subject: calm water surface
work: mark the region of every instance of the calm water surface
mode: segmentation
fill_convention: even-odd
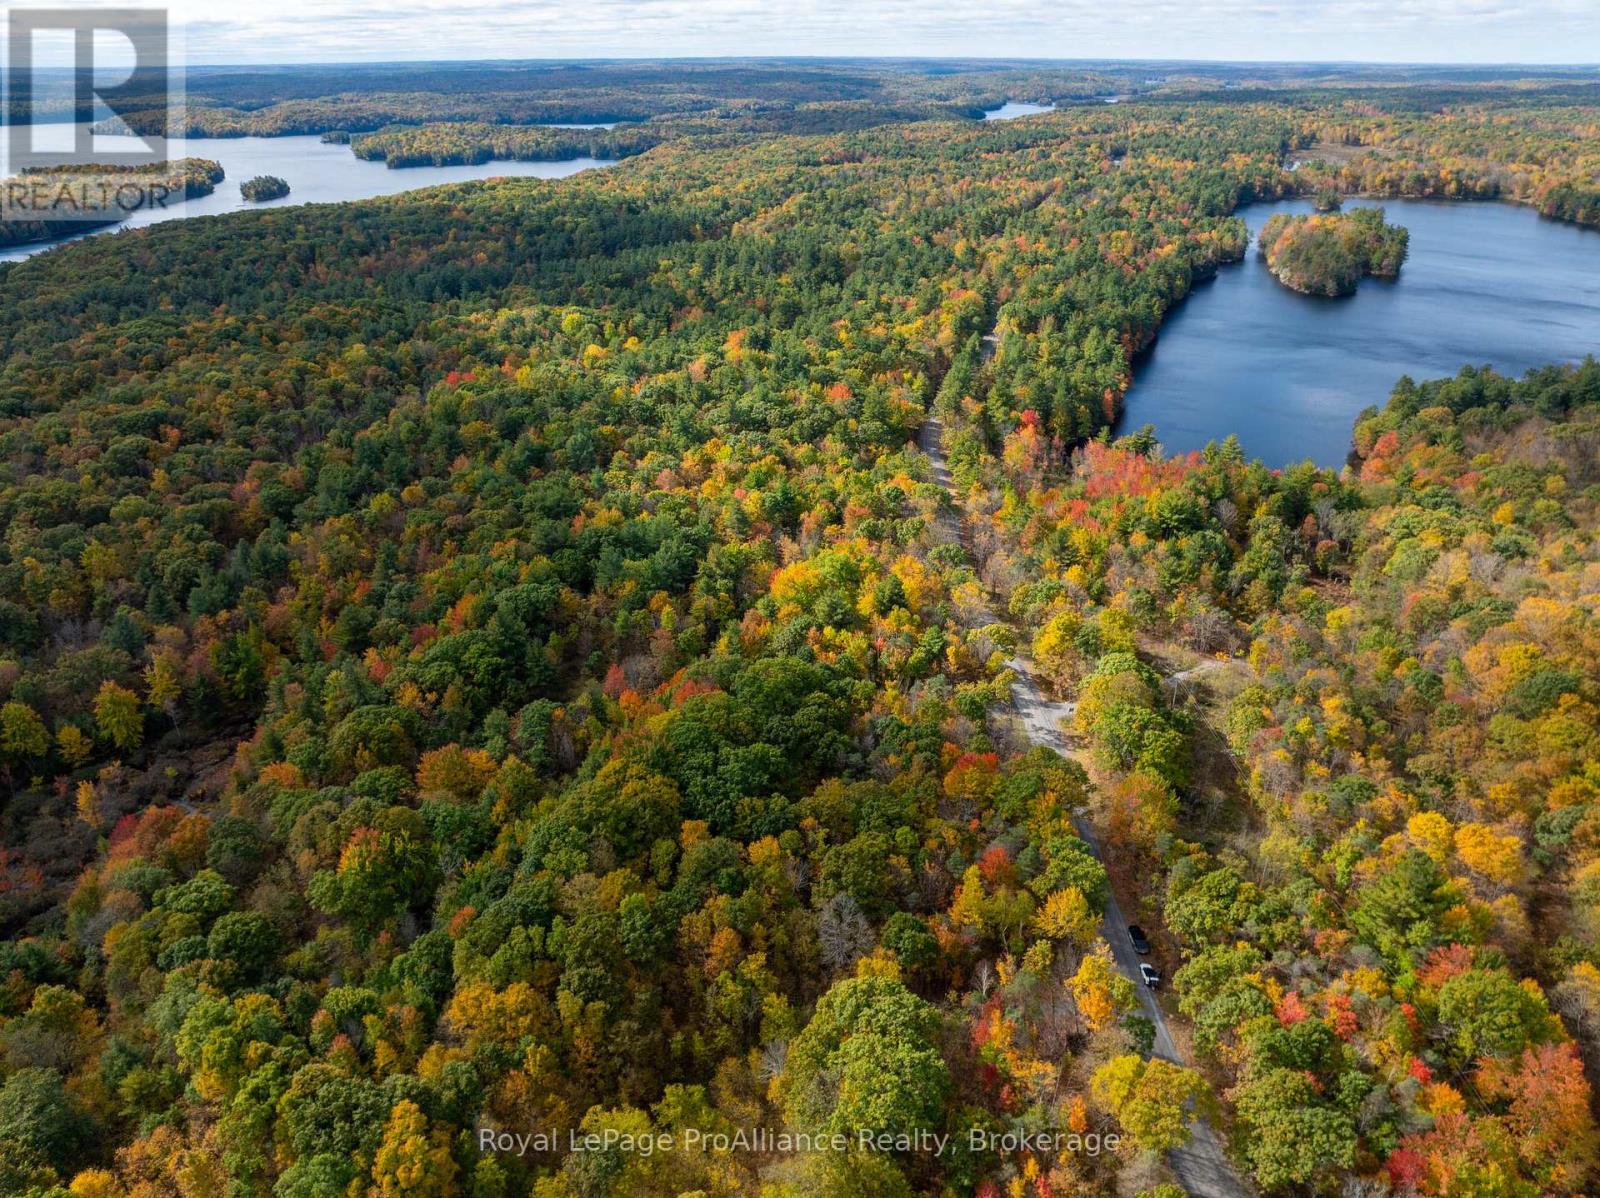
[[[1008,101],[999,108],[992,110],[984,111],[983,120],[1006,120],[1031,115],[1054,111],[1055,105],[1041,105]]]
[[[611,165],[610,161],[586,158],[555,162],[496,161],[479,165],[390,169],[383,163],[357,159],[347,145],[324,144],[318,136],[218,138],[191,138],[173,145],[172,155],[215,159],[227,174],[211,195],[158,209],[138,210],[127,220],[109,230],[137,228],[174,219],[231,212],[247,209],[355,200],[394,194],[428,186],[504,176],[562,178],[583,170]],[[240,197],[239,183],[262,174],[278,175],[289,183],[292,194],[274,202],[248,203]],[[0,252],[0,261],[17,261],[61,243],[56,241],[18,246]],[[98,149],[135,144],[132,138],[100,137]]]
[[[1309,458],[1323,465],[1341,465],[1348,453],[1354,416],[1369,405],[1382,405],[1401,375],[1419,380],[1455,374],[1465,364],[1491,364],[1505,374],[1600,353],[1600,232],[1542,219],[1532,210],[1497,203],[1384,202],[1390,220],[1410,229],[1410,254],[1397,282],[1364,279],[1354,297],[1321,300],[1290,291],[1272,279],[1252,245],[1244,263],[1223,268],[1215,280],[1199,287],[1164,323],[1155,347],[1136,368],[1120,428],[1128,430],[1150,422],[1167,450],[1182,453],[1236,432],[1246,452],[1275,467]],[[1276,212],[1310,212],[1306,201],[1251,205],[1240,212],[1254,234]]]

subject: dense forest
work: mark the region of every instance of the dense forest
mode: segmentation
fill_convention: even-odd
[[[1298,147],[1308,189],[1324,181],[1344,193],[1394,197],[1505,200],[1532,205],[1548,217],[1592,225],[1600,221],[1600,152],[1597,147],[1597,96],[1588,92],[1498,87],[1423,98],[1404,92],[1388,97],[1352,96],[1318,114]]]
[[[899,113],[900,120],[978,115],[1014,96],[1043,102],[1099,99],[1149,86],[1149,70],[1125,65],[1089,68],[1047,67],[1036,63],[954,62],[932,72],[921,65],[850,60],[819,61],[803,66],[782,59],[744,62],[616,62],[527,64],[517,69],[444,64],[252,73],[248,68],[191,70],[179,133],[215,137],[374,130],[389,124],[443,121],[500,124],[595,124],[712,114],[719,109],[789,110],[817,106]],[[158,100],[144,110],[131,98],[126,122],[141,133],[168,130],[172,113]]]
[[[1191,1138],[1220,1134],[1240,1179],[1265,1194],[1578,1195],[1593,1191],[1598,1150],[1590,1077],[1600,1065],[1600,543],[1600,363],[1398,384],[1356,423],[1346,469],[1267,468],[1228,442],[1172,458],[1149,430],[1112,437],[1136,356],[1191,287],[1246,252],[1241,203],[1320,190],[1410,195],[1412,154],[1528,204],[1583,172],[1595,110],[1553,83],[1539,105],[1499,104],[1486,84],[1457,84],[1518,134],[1480,142],[1474,123],[1385,87],[1368,106],[1295,77],[1222,96],[1176,76],[1162,95],[1013,122],[858,118],[874,106],[1071,98],[1018,67],[1023,82],[818,68],[715,85],[686,70],[660,105],[620,66],[567,99],[428,91],[367,67],[374,118],[325,126],[390,165],[538,154],[549,138],[655,137],[605,173],[456,185],[361,203],[270,208],[98,237],[0,268],[0,786],[0,1191],[38,1198],[747,1195],[1181,1196]],[[1171,1053],[1105,939],[1111,900],[1147,929],[1170,986]],[[330,100],[316,74],[218,85],[218,99],[261,118]],[[1061,703],[1060,754],[1026,731],[1011,695],[1024,674]],[[639,122],[610,131],[520,128],[551,116]],[[407,86],[456,117],[380,99]],[[1527,178],[1487,166],[1514,146]],[[1130,83],[1089,73],[1083,93]]]
[[[402,64],[261,71],[248,68],[194,68],[176,116],[152,96],[148,109],[128,98],[121,119],[100,121],[96,129],[213,137],[325,134],[391,166],[446,165],[503,159],[618,158],[670,141],[783,133],[810,135],[921,121],[975,118],[1011,99],[1076,109],[1113,102],[1133,119],[1181,120],[1192,104],[1262,111],[1294,123],[1284,158],[1298,174],[1284,185],[1306,195],[1499,200],[1529,204],[1549,218],[1600,225],[1600,158],[1596,151],[1600,89],[1582,69],[1544,68],[1532,75],[1504,68],[1395,68],[1348,66],[1087,63],[1079,65],[953,60],[933,69],[913,61],[819,60],[809,64],[759,59],[744,61],[533,63],[488,67],[471,64]],[[13,100],[13,112],[28,113],[26,101]],[[63,109],[33,119],[66,119]]]
[[[862,129],[880,125],[950,116],[950,109],[937,106],[886,106],[878,103],[822,102],[785,106],[756,103],[730,105],[695,113],[592,128],[432,120],[416,125],[390,125],[371,133],[350,135],[349,142],[357,158],[384,162],[392,168],[431,165],[475,164],[497,160],[553,161],[585,156],[606,159],[625,158],[675,139],[721,139],[767,133],[817,134]]]

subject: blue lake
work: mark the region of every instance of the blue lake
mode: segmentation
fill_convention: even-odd
[[[1600,232],[1544,219],[1532,210],[1498,203],[1383,202],[1390,220],[1410,229],[1410,255],[1397,281],[1363,280],[1354,297],[1317,299],[1289,291],[1270,275],[1252,244],[1244,262],[1223,268],[1215,279],[1200,286],[1169,315],[1152,350],[1136,365],[1119,432],[1151,424],[1168,452],[1188,451],[1236,432],[1246,452],[1275,467],[1308,458],[1330,467],[1346,460],[1354,417],[1368,405],[1382,405],[1402,374],[1418,380],[1455,374],[1464,364],[1491,364],[1505,374],[1600,353]],[[1310,212],[1308,202],[1251,205],[1240,212],[1254,235],[1275,212]]]
[[[1055,106],[1008,101],[998,109],[984,111],[983,120],[1007,120],[1023,116],[1034,115],[1054,111]]]
[[[187,217],[219,214],[253,208],[346,201],[389,195],[433,185],[496,177],[562,178],[584,170],[609,166],[611,162],[588,157],[556,162],[497,161],[475,165],[389,169],[384,163],[357,159],[347,145],[324,144],[318,136],[290,136],[286,137],[192,138],[173,143],[168,156],[204,158],[219,161],[227,175],[211,195],[161,208],[138,210],[114,229],[130,229]],[[274,202],[248,203],[239,194],[239,183],[257,175],[277,175],[289,183],[292,194]],[[13,247],[0,252],[0,262],[20,260],[62,243],[54,241]],[[137,139],[101,136],[96,147],[102,150],[137,144]]]

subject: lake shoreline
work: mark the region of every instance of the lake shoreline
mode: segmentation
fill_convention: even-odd
[[[1232,211],[1249,225],[1251,249],[1241,261],[1222,263],[1165,310],[1153,337],[1129,362],[1132,378],[1113,431],[1121,435],[1150,423],[1168,453],[1187,453],[1236,433],[1246,452],[1277,468],[1308,459],[1333,468],[1346,462],[1354,419],[1365,407],[1383,404],[1400,378],[1453,376],[1465,365],[1490,365],[1511,376],[1551,361],[1576,362],[1600,349],[1600,229],[1544,216],[1534,205],[1503,200],[1419,199],[1352,197],[1390,210],[1390,220],[1412,229],[1411,253],[1398,279],[1367,278],[1357,293],[1336,303],[1289,289],[1272,276],[1254,250],[1260,228],[1273,212],[1310,212],[1308,198],[1251,201]]]
[[[0,250],[0,266],[17,263],[89,238],[136,230],[169,221],[323,203],[345,203],[406,193],[431,187],[500,178],[564,178],[589,169],[607,169],[618,161],[584,156],[552,161],[489,161],[474,164],[391,168],[384,163],[359,159],[344,145],[323,142],[319,135],[263,136],[249,136],[213,139],[186,138],[163,147],[173,157],[201,157],[219,162],[227,178],[241,181],[261,176],[277,176],[287,181],[291,194],[269,200],[245,201],[235,185],[216,188],[211,195],[193,198],[160,211],[136,210],[113,224],[79,228],[53,238],[15,243]],[[102,138],[98,150],[112,153],[120,139]]]

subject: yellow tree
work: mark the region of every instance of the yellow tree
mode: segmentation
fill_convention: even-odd
[[[1452,830],[1450,822],[1445,816],[1435,812],[1419,812],[1408,819],[1406,835],[1412,845],[1429,856],[1436,864],[1443,865],[1448,860],[1452,839]]]
[[[1093,942],[1099,922],[1081,889],[1075,886],[1069,886],[1049,894],[1043,907],[1034,915],[1033,926],[1041,934],[1053,940],[1068,940],[1082,947],[1086,947]]]
[[[9,701],[0,708],[0,753],[17,761],[42,757],[50,748],[50,736],[43,722],[32,708],[18,701]]]
[[[413,1102],[402,1100],[393,1109],[375,1158],[372,1171],[373,1183],[368,1192],[369,1198],[449,1198],[460,1191],[456,1183],[457,1167],[451,1151],[451,1138],[447,1128],[430,1129],[428,1119]]]
[[[1456,830],[1454,840],[1456,851],[1462,862],[1477,873],[1497,884],[1512,885],[1520,879],[1522,872],[1521,841],[1515,834],[1498,832],[1482,823],[1466,823]]]
[[[118,748],[126,751],[137,747],[143,736],[143,721],[138,697],[134,692],[108,680],[101,684],[94,701],[94,715],[101,734]]]
[[[1136,1004],[1136,994],[1132,983],[1117,972],[1108,946],[1102,942],[1093,953],[1085,956],[1076,973],[1067,983],[1081,1015],[1091,1031],[1098,1031],[1112,1025],[1120,1013],[1133,1009]]]
[[[93,750],[93,743],[89,736],[75,724],[68,723],[60,726],[56,735],[57,750],[68,765],[75,768],[87,760]]]
[[[165,711],[171,717],[175,717],[177,703],[183,694],[182,667],[176,654],[169,650],[162,650],[154,656],[144,673],[147,690],[146,699],[150,706]]]
[[[1090,1080],[1091,1095],[1102,1109],[1116,1117],[1136,1146],[1150,1152],[1163,1152],[1187,1143],[1192,1107],[1202,1102],[1208,1093],[1203,1079],[1196,1072],[1157,1058],[1148,1060],[1131,1054],[1114,1058],[1095,1071]]]

